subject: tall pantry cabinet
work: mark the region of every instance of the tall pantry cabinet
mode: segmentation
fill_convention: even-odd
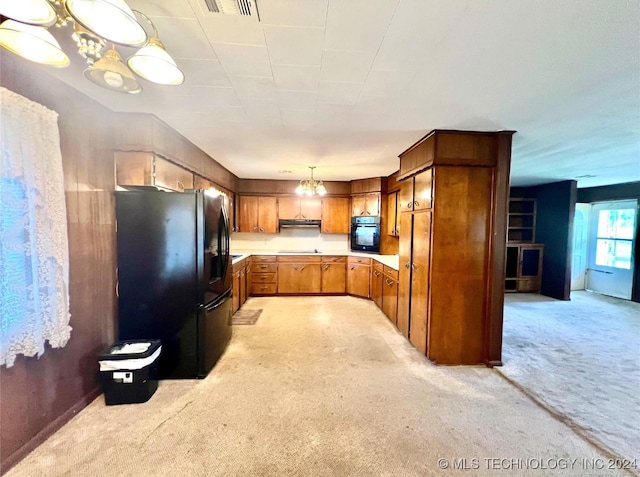
[[[501,365],[502,313],[504,297],[504,275],[506,236],[506,212],[509,188],[509,173],[512,131],[494,132],[479,132],[434,130],[400,155],[401,206],[402,211],[399,247],[400,270],[397,326],[400,331],[429,359],[439,364],[474,364]]]

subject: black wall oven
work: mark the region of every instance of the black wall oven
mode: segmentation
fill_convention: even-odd
[[[357,251],[375,253],[380,253],[380,216],[359,216],[357,217],[352,217],[351,230],[351,251]]]

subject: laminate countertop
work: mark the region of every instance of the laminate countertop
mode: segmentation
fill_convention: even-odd
[[[347,256],[371,258],[393,269],[398,270],[399,268],[399,259],[398,255],[388,255],[372,254],[348,251],[311,251],[275,251],[255,250],[251,251],[243,250],[241,251],[232,251],[233,262],[234,264],[253,255],[288,255],[311,256]]]

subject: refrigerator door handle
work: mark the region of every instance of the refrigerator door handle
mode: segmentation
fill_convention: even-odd
[[[205,305],[200,305],[200,307],[204,308],[205,312],[209,312],[219,307],[229,298],[231,294],[231,290],[228,290],[217,299],[213,304]]]

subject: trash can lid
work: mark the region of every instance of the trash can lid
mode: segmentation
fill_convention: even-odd
[[[122,360],[136,358],[142,358],[150,356],[161,346],[161,340],[123,340],[115,343],[101,353],[98,358],[100,360]]]

